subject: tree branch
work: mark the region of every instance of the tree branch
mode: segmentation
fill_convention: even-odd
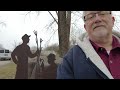
[[[57,21],[50,11],[48,11],[49,13],[55,21],[58,25],[58,23]]]

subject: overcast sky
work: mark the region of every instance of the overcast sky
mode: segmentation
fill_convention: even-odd
[[[22,41],[21,37],[25,34],[31,35],[29,45],[30,47],[35,46],[36,46],[35,37],[34,33],[32,32],[35,30],[39,31],[38,32],[38,37],[43,39],[42,46],[43,47],[45,47],[47,44],[50,45],[53,43],[58,43],[58,33],[57,31],[53,37],[52,37],[50,42],[48,42],[48,41],[53,34],[54,32],[49,31],[44,28],[44,27],[50,23],[53,19],[47,11],[44,11],[40,12],[39,16],[37,18],[37,14],[34,12],[33,11],[30,15],[29,13],[25,18],[25,14],[29,11],[0,11],[0,21],[5,22],[6,24],[6,26],[4,26],[0,25],[0,44],[2,44],[4,48],[12,50],[14,49],[15,41],[17,45],[19,43],[21,42],[22,42]],[[82,28],[83,30],[83,24],[82,20],[80,21],[76,21],[80,19],[77,19],[74,21],[78,22],[77,26]],[[114,12],[115,15],[120,15],[120,13],[118,12]],[[76,34],[80,35],[79,34],[78,32],[75,32],[75,36]],[[54,29],[58,29],[56,28],[58,27],[54,28]],[[117,20],[119,19],[118,17]],[[79,15],[78,16],[79,18]]]
[[[25,18],[25,14],[29,11],[0,11],[0,21],[5,22],[6,24],[6,26],[2,25],[0,25],[0,44],[2,44],[4,48],[6,48],[12,50],[13,50],[15,43],[16,41],[16,44],[21,43],[19,42],[23,42],[22,41],[21,37],[25,34],[31,35],[29,45],[31,46],[29,47],[36,46],[35,37],[34,33],[33,32],[34,30],[38,31],[38,38],[42,38],[43,39],[42,46],[42,47],[46,45],[47,44],[53,43],[51,42],[47,42],[51,36],[52,34],[44,28],[45,26],[49,24],[52,19],[52,18],[48,12],[47,11],[41,12],[40,13],[39,17],[35,12],[30,14],[28,14]],[[50,39],[52,40],[56,43],[58,43],[58,40],[57,33],[56,31],[56,35]]]

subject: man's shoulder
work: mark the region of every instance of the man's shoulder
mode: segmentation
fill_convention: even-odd
[[[15,50],[20,48],[20,45],[19,45],[15,47]]]
[[[17,46],[16,49],[29,49],[31,48],[27,45],[23,45],[21,44]]]
[[[74,50],[74,51],[82,49],[77,45],[72,46],[69,50]]]
[[[23,45],[21,44],[16,47],[17,48],[22,46]]]
[[[29,45],[25,45],[21,44],[20,46],[19,44],[19,47],[26,48],[30,48]]]
[[[72,56],[80,54],[78,53],[82,54],[83,52],[81,48],[77,45],[74,45],[73,47],[69,49],[69,50],[65,56],[69,57]]]
[[[30,46],[28,45],[25,46],[28,48],[30,48]]]

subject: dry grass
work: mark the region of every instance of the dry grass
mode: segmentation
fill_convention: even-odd
[[[11,61],[10,63],[0,67],[0,79],[14,79],[16,70],[16,65]],[[61,61],[61,57],[60,59],[57,55],[56,58],[56,63],[60,63]],[[47,57],[46,56],[44,56],[40,58],[42,58],[46,61],[44,62],[47,63]],[[35,62],[35,60],[31,59],[30,62],[33,61]]]
[[[1,67],[0,68],[0,79],[14,79],[16,70],[16,65],[12,62],[10,63],[5,65]]]

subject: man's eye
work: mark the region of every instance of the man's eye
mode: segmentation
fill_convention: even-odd
[[[91,18],[95,17],[93,16],[89,17]]]
[[[105,15],[105,13],[100,13],[100,15]]]
[[[93,18],[95,16],[93,15],[89,15],[88,18]]]
[[[105,13],[107,12],[101,12],[98,14],[103,15],[107,14]]]

